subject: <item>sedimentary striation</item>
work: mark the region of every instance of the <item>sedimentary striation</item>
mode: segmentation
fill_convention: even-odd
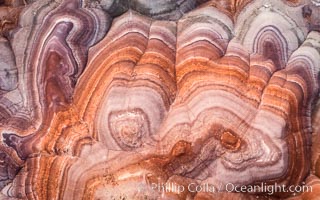
[[[317,102],[319,94],[320,44],[320,32],[319,3],[315,1],[292,0],[270,1],[254,0],[211,1],[201,0],[164,1],[129,0],[125,1],[66,0],[46,1],[0,1],[0,131],[1,135],[0,152],[0,186],[3,199],[171,199],[285,199],[317,199],[319,192],[320,161],[319,156],[319,118]],[[232,192],[231,184],[234,188],[283,185],[285,190],[272,192],[263,190]],[[312,187],[313,191],[289,191],[290,186],[299,187]],[[217,191],[204,190],[205,185]],[[203,186],[198,191],[195,186]]]

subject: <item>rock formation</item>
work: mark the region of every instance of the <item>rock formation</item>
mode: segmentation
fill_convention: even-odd
[[[320,45],[320,8],[317,0],[281,0],[277,1],[255,0],[175,0],[66,0],[22,1],[0,1],[0,186],[2,199],[107,199],[257,199],[318,199],[320,190],[319,109],[317,105],[319,94]],[[271,191],[265,189],[283,185],[282,190]],[[242,187],[247,188],[254,187],[262,189],[238,191]],[[312,188],[311,192],[300,188]]]

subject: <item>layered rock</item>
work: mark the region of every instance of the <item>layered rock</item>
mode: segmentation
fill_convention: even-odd
[[[66,1],[62,2],[38,1],[30,4],[23,8],[1,7],[1,26],[1,56],[1,81],[0,118],[2,138],[1,151],[4,155],[5,164],[1,171],[8,172],[9,179],[13,179],[15,175],[22,165],[24,160],[31,154],[37,153],[42,150],[37,147],[41,144],[39,139],[46,133],[54,113],[71,103],[72,95],[76,82],[86,65],[88,48],[100,40],[106,32],[110,24],[110,19],[106,13],[95,9],[83,9],[81,1]],[[4,5],[16,7],[22,4],[22,2],[8,2]],[[0,178],[6,184],[8,179]],[[19,23],[14,26],[15,20]]]
[[[271,194],[265,191],[253,191],[246,193],[230,193],[225,186],[231,183],[235,186],[284,185],[286,189],[303,184],[310,172],[319,175],[316,146],[311,160],[312,114],[319,90],[318,76],[320,67],[320,33],[316,31],[318,17],[314,15],[317,5],[304,1],[195,1],[191,0],[181,1],[78,1],[74,0],[52,1],[31,1],[20,13],[18,28],[10,28],[0,42],[1,54],[0,89],[1,93],[0,108],[2,141],[0,147],[1,172],[0,187],[7,198],[34,199],[225,199],[284,198],[300,193],[279,191]],[[209,185],[220,190],[217,194],[190,190],[189,185]],[[307,180],[307,185],[318,187],[317,178],[312,175]],[[313,193],[304,193],[297,198],[316,198],[317,190]],[[165,185],[172,185],[168,190],[158,189]],[[183,187],[184,191],[177,190],[173,186]],[[315,124],[318,115],[313,115]]]

